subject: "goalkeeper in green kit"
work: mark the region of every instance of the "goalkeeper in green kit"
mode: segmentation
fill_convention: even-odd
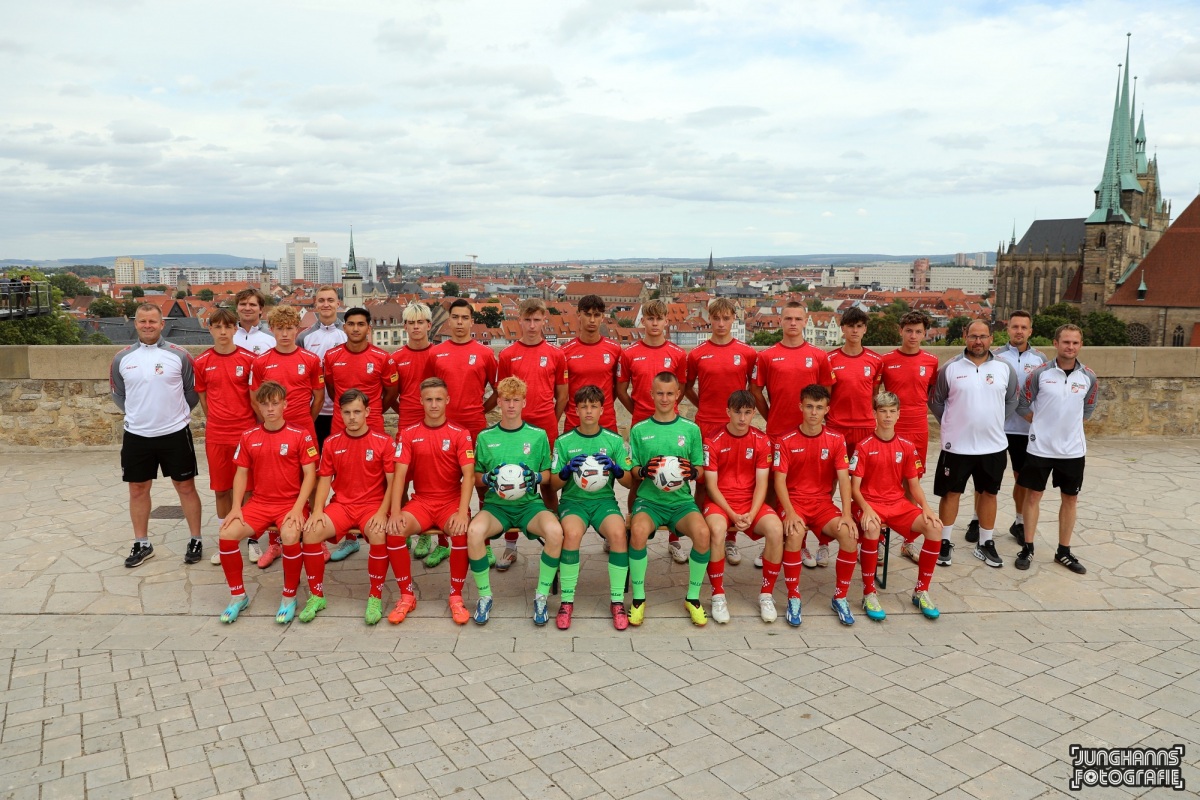
[[[600,427],[599,421],[604,410],[605,395],[597,385],[584,385],[574,394],[575,408],[579,418],[579,425],[556,440],[551,471],[551,488],[562,491],[558,513],[563,531],[564,541],[560,563],[561,603],[557,617],[557,626],[565,631],[570,626],[575,591],[579,573],[579,547],[584,534],[589,526],[606,539],[610,547],[609,568],[611,610],[614,628],[624,631],[630,622],[624,605],[625,582],[629,571],[625,518],[617,504],[611,478],[628,488],[632,485],[631,464],[624,442],[617,433]],[[596,467],[601,468],[603,474],[595,474]]]
[[[526,384],[518,378],[508,376],[496,385],[500,422],[482,431],[475,442],[476,487],[487,489],[480,512],[472,519],[467,531],[469,565],[480,595],[472,618],[480,626],[488,621],[493,602],[486,551],[487,542],[513,528],[523,531],[527,538],[544,541],[533,608],[533,622],[540,627],[548,621],[548,595],[559,566],[563,543],[563,531],[557,518],[545,505],[537,489],[548,478],[551,459],[548,438],[543,430],[524,422],[522,415],[526,400]]]
[[[664,525],[692,541],[685,606],[695,626],[705,626],[707,618],[699,600],[709,558],[710,531],[691,494],[687,483],[702,477],[703,445],[700,428],[676,413],[676,402],[682,392],[678,379],[672,372],[661,372],[652,381],[653,416],[635,425],[630,432],[630,445],[635,477],[643,481],[631,510],[629,565],[632,587],[632,602],[629,614],[629,623],[636,626],[643,622],[645,611],[645,579],[647,568],[646,544],[659,527]],[[668,457],[676,457],[679,463],[679,476],[667,476]],[[667,478],[682,477],[681,486]]]

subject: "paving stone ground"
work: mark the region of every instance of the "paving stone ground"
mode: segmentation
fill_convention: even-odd
[[[0,798],[278,798],[724,798],[994,798],[1167,796],[1167,790],[1095,789],[1069,793],[1070,746],[1187,746],[1184,773],[1192,796],[1200,782],[1200,441],[1137,439],[1093,442],[1074,550],[1090,570],[1082,579],[1052,563],[1056,501],[1046,505],[1035,567],[1020,573],[1010,564],[1017,547],[1002,531],[996,539],[1006,567],[989,570],[959,541],[954,564],[935,573],[933,594],[944,614],[935,624],[920,617],[908,602],[916,568],[894,558],[883,598],[888,621],[841,627],[828,607],[833,569],[804,570],[805,617],[800,629],[757,620],[758,572],[749,564],[758,546],[743,547],[747,560],[726,572],[733,622],[699,629],[688,624],[681,605],[687,567],[670,563],[662,541],[652,544],[647,622],[641,629],[617,633],[608,621],[606,564],[597,538],[586,539],[575,622],[569,632],[535,628],[528,618],[538,551],[524,541],[518,569],[494,577],[497,613],[486,628],[453,626],[445,609],[448,567],[416,568],[420,605],[402,626],[364,626],[365,553],[330,567],[326,583],[330,609],[311,625],[275,625],[280,568],[246,570],[253,604],[236,626],[216,620],[227,597],[219,567],[181,564],[187,531],[182,520],[152,521],[157,557],[135,570],[123,569],[130,536],[115,452],[0,455]],[[212,495],[204,490],[207,543],[213,542]],[[176,502],[165,483],[153,495],[156,506]],[[1001,530],[1011,521],[1011,499],[1001,499]]]

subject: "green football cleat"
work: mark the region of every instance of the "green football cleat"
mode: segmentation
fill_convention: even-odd
[[[310,596],[305,606],[301,611],[298,616],[300,622],[305,623],[311,622],[317,615],[321,611],[327,607],[327,603],[324,597],[320,596]]]
[[[383,618],[381,598],[369,597],[367,601],[364,616],[364,620],[367,625],[375,625]]]

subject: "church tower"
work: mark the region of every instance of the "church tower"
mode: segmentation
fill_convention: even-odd
[[[717,286],[717,272],[714,266],[712,251],[711,250],[707,268],[704,273],[704,285],[707,292],[715,294]]]
[[[353,233],[351,228],[349,252],[345,274],[343,278],[343,303],[347,308],[361,306],[363,302],[362,277],[358,272],[354,249]]]

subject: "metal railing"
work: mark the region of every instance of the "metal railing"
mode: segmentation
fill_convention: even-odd
[[[50,314],[53,310],[50,284],[45,281],[22,282],[16,279],[0,279],[0,321],[31,317]]]

